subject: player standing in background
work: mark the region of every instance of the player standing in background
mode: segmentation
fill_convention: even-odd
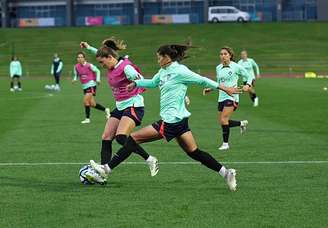
[[[126,44],[122,41],[112,37],[103,41],[103,46],[98,50],[90,45],[86,42],[81,42],[80,46],[96,54],[96,59],[102,66],[108,70],[107,76],[109,85],[116,102],[116,108],[110,113],[111,115],[106,124],[102,135],[101,158],[101,164],[106,164],[111,160],[112,152],[112,142],[115,138],[120,145],[124,145],[127,138],[136,126],[140,126],[144,115],[144,97],[140,94],[145,91],[142,89],[135,89],[131,91],[127,91],[126,86],[132,81],[142,78],[139,68],[127,58],[123,58],[119,56],[118,52],[122,50],[126,49]],[[158,159],[150,155],[140,147],[136,147],[134,152],[140,155],[146,162],[150,169],[151,176],[155,176],[159,172]]]
[[[245,78],[247,80],[246,83],[243,87],[243,91],[248,91],[251,86],[252,82],[254,78],[247,72],[247,70],[240,65],[234,62],[234,54],[233,50],[229,47],[223,47],[220,51],[220,59],[221,63],[216,68],[217,81],[220,85],[224,85],[226,87],[237,87],[239,77]],[[239,126],[242,134],[246,131],[246,127],[248,124],[247,120],[238,121],[234,120],[230,120],[232,113],[237,109],[239,101],[239,94],[230,95],[220,89],[219,93],[218,104],[218,121],[220,122],[222,129],[223,140],[223,144],[219,148],[219,150],[229,150],[229,143],[230,128]],[[203,92],[204,95],[213,90],[209,88],[205,88]]]
[[[257,107],[259,104],[259,99],[257,96],[254,88],[255,84],[255,80],[256,78],[260,78],[260,73],[259,68],[257,64],[252,58],[248,58],[248,54],[246,50],[243,50],[240,55],[241,57],[241,59],[237,63],[244,67],[253,78],[254,78],[252,82],[252,86],[248,91],[254,107]],[[244,76],[243,78],[243,82],[245,86],[247,84],[247,80]]]
[[[51,74],[54,76],[55,82],[54,90],[56,91],[60,91],[60,77],[63,67],[63,63],[61,59],[59,57],[57,53],[55,53],[51,68]]]
[[[100,104],[96,102],[94,96],[96,96],[96,92],[97,84],[100,84],[100,72],[98,68],[92,64],[87,62],[85,57],[85,53],[79,52],[77,55],[77,63],[74,67],[73,72],[74,77],[72,83],[76,82],[78,78],[82,84],[82,88],[84,93],[83,103],[84,101],[86,119],[81,122],[82,124],[86,124],[90,123],[90,107],[100,110],[106,113],[107,120],[110,116],[110,112],[109,108],[106,108]]]
[[[158,62],[161,68],[151,80],[143,79],[136,80],[128,85],[128,90],[132,91],[138,88],[155,88],[159,87],[160,91],[160,113],[161,119],[146,127],[132,133],[123,147],[119,150],[114,158],[107,164],[100,165],[91,160],[90,164],[100,175],[106,178],[113,169],[130,156],[133,151],[142,143],[154,141],[164,138],[167,142],[175,138],[180,146],[186,153],[189,157],[199,162],[208,168],[216,172],[225,179],[228,186],[231,191],[235,191],[237,186],[236,181],[236,171],[233,169],[227,169],[212,157],[210,154],[199,149],[188,124],[188,120],[191,115],[186,108],[185,98],[188,85],[192,84],[196,84],[210,87],[217,90],[223,90],[232,95],[240,90],[236,88],[227,88],[219,85],[218,83],[194,73],[185,66],[179,63],[185,56],[185,52],[189,47],[185,45],[162,45],[157,52]]]
[[[10,86],[10,91],[13,92],[16,90],[21,91],[22,91],[21,82],[20,83],[20,78],[22,75],[22,66],[20,62],[17,57],[18,56],[13,56],[11,61],[10,64],[10,75],[11,79]],[[16,83],[18,85],[13,85]]]

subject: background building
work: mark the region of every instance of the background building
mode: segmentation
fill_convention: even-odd
[[[222,5],[229,6],[234,6],[242,10],[250,13],[253,21],[261,21],[265,22],[278,21],[301,21],[328,20],[327,12],[328,8],[328,4],[326,0],[60,0],[56,1],[52,0],[1,0],[1,21],[2,27],[48,26],[80,26],[124,24],[176,23],[207,23],[207,10],[208,6]]]

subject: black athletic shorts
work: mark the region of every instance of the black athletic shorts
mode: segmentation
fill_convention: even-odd
[[[142,125],[141,124],[141,122],[143,118],[144,114],[144,107],[134,107],[132,106],[120,111],[116,107],[111,113],[111,117],[112,117],[116,118],[120,120],[123,116],[126,116],[130,118],[135,122],[136,126]]]
[[[255,85],[255,81],[257,80],[253,79],[251,84],[253,88]],[[245,81],[244,80],[243,85],[247,85],[247,81]]]
[[[22,76],[18,75],[13,75],[12,79],[13,78],[20,78]]]
[[[83,89],[83,91],[84,95],[88,93],[90,93],[94,96],[96,96],[96,86],[91,86],[93,87],[89,87],[85,89]]]
[[[238,107],[238,102],[235,102],[231,100],[225,100],[221,102],[218,102],[218,111],[221,112],[223,111],[224,107],[232,107],[233,105],[234,109],[234,112]]]
[[[167,123],[162,120],[157,121],[152,124],[153,128],[160,133],[160,135],[168,141],[168,142],[174,138],[178,137],[187,132],[191,130],[190,129],[188,123],[188,118],[184,118],[184,119],[176,123]]]

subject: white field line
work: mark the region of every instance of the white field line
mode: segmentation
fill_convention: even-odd
[[[328,160],[326,161],[313,160],[311,161],[234,161],[222,162],[225,164],[243,164],[247,165],[268,164],[328,164]],[[0,166],[51,166],[60,165],[83,165],[87,164],[87,162],[83,163],[79,162],[43,162],[45,163],[39,162],[31,162],[13,163],[9,162],[7,163],[0,163]],[[158,164],[163,165],[198,165],[201,163],[197,162],[187,162],[170,161],[166,162],[161,162]],[[143,165],[146,163],[144,162],[123,162],[123,164],[128,165]]]

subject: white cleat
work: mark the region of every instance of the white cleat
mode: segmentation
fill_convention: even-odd
[[[86,178],[87,178],[89,182],[93,183],[97,183],[102,185],[106,184],[107,181],[106,178],[101,177],[94,169],[92,172],[87,172],[86,174]]]
[[[111,115],[110,113],[110,109],[108,108],[105,109],[106,118],[109,119]]]
[[[90,160],[90,165],[91,165],[93,169],[95,169],[100,176],[106,179],[107,179],[109,172],[106,172],[106,171],[103,165],[101,165],[97,163],[94,160]]]
[[[226,171],[225,180],[228,186],[231,191],[235,191],[237,190],[236,175],[236,170],[234,169],[229,169]]]
[[[240,129],[240,133],[243,134],[245,133],[247,128],[248,122],[247,120],[242,120],[241,122]]]
[[[254,100],[253,107],[258,107],[259,105],[259,99],[257,96]]]
[[[157,174],[159,170],[159,165],[158,160],[157,158],[153,156],[149,156],[149,157],[146,161],[146,162],[149,167],[151,174],[152,177],[156,175],[157,175]]]
[[[229,148],[229,144],[228,143],[224,143],[217,149],[222,150],[228,150]]]
[[[12,88],[11,87],[10,92],[15,92],[15,90],[16,89]]]
[[[91,120],[87,118],[84,120],[80,122],[83,124],[87,124],[91,123]]]

